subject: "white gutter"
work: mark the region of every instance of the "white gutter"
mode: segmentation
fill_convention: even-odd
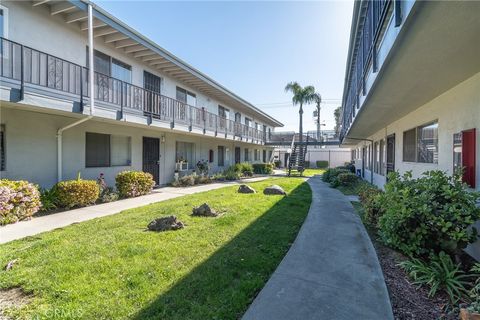
[[[63,169],[62,157],[63,153],[62,151],[63,141],[63,132],[69,129],[89,120],[93,118],[95,102],[94,99],[94,77],[93,42],[93,24],[92,5],[88,3],[88,33],[89,53],[88,51],[89,59],[89,84],[90,106],[90,115],[74,122],[57,130],[57,182],[62,181],[63,177],[62,171]]]

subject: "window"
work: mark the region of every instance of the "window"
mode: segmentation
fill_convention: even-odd
[[[131,66],[128,65],[99,51],[94,50],[94,66],[95,72],[129,83],[131,83],[132,75]],[[88,65],[88,46],[87,48],[87,67]]]
[[[254,161],[258,161],[259,160],[258,157],[258,151],[256,148],[254,151]]]
[[[218,108],[218,113],[219,117],[226,119],[230,118],[229,117],[229,113],[230,111],[224,107],[219,105]]]
[[[235,112],[235,122],[236,122],[240,123],[241,121],[241,115],[238,111],[236,114]]]
[[[461,132],[459,133],[455,133],[453,136],[453,166],[454,172],[462,168],[462,134]]]
[[[4,171],[6,168],[6,160],[5,143],[6,145],[5,138],[5,129],[4,125],[0,125],[0,171]]]
[[[249,159],[249,149],[247,148],[245,148],[244,153],[244,161],[247,161],[248,163]]]
[[[218,166],[224,166],[225,154],[225,148],[222,146],[218,146]]]
[[[403,132],[403,161],[425,163],[438,163],[438,122],[428,124]]]
[[[209,152],[209,162],[212,163],[214,162],[214,150],[210,149]]]
[[[130,66],[118,60],[112,58],[111,65],[111,75],[112,77],[128,83],[131,83],[131,79],[132,75],[131,68]]]
[[[245,125],[248,127],[250,127],[251,123],[251,119],[245,117]]]
[[[127,166],[131,165],[131,137],[125,136],[94,133],[86,132],[86,167],[99,167],[122,166]]]
[[[384,160],[385,162],[384,156],[385,144],[384,140],[382,140],[380,141],[379,154],[379,159],[380,165],[379,172],[381,175],[385,175],[385,165]]]
[[[193,143],[176,141],[176,162],[185,161],[189,162],[192,169],[195,164],[195,156],[194,154],[195,150],[195,146]]]
[[[180,87],[176,87],[176,100],[192,106],[196,106],[196,96],[195,94],[184,89]]]
[[[262,153],[262,160],[265,164],[267,162],[267,158],[266,160],[267,155],[266,150],[263,150]]]
[[[0,37],[5,37],[6,39],[6,10],[3,8],[5,7],[0,6]]]

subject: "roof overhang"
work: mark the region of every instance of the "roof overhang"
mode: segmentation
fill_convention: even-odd
[[[408,19],[389,54],[365,100],[349,130],[344,140],[344,144],[355,144],[351,137],[363,138],[371,135],[430,101],[449,89],[480,72],[480,22],[479,18],[480,2],[470,1],[460,2],[438,1],[420,2],[412,19]]]
[[[51,15],[63,15],[66,23],[78,25],[79,29],[85,32],[88,28],[87,15],[88,4],[92,5],[94,18],[93,22],[94,34],[95,39],[102,39],[106,43],[125,54],[130,55],[154,69],[183,83],[235,109],[275,127],[283,127],[283,124],[269,115],[224,87],[209,77],[172,54],[110,14],[94,3],[88,0],[68,0],[64,1],[50,0],[33,0],[32,6],[49,5]]]

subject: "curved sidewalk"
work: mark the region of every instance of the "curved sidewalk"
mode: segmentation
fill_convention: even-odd
[[[313,200],[308,215],[294,243],[272,276],[244,315],[242,320],[280,320],[285,319],[292,320],[323,319],[334,320],[339,319],[352,320],[393,319],[390,302],[383,276],[374,248],[362,223],[348,199],[339,191],[328,186],[318,176],[307,180],[312,189]]]

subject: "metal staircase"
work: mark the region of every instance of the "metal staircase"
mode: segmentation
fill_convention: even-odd
[[[288,176],[291,176],[293,170],[301,176],[303,175],[306,154],[307,152],[308,142],[309,138],[307,137],[306,142],[301,143],[295,143],[295,137],[293,137],[291,147],[292,152],[291,152],[288,163]]]

